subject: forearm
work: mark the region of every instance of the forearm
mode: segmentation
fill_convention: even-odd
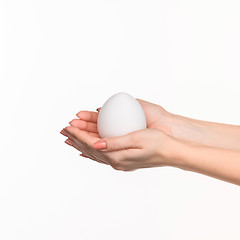
[[[176,146],[172,156],[172,162],[174,162],[173,166],[178,167],[185,170],[196,172],[216,178],[236,184],[240,186],[240,151],[224,149],[206,146],[194,143],[183,141],[177,140]]]
[[[230,149],[235,150],[240,150],[240,126],[223,124],[198,120],[172,114],[170,118],[169,123],[171,129],[171,133],[174,137],[185,140],[190,141],[204,145],[220,148]]]

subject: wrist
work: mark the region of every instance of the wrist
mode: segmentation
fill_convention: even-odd
[[[170,138],[169,142],[170,140],[169,146],[165,148],[166,152],[165,151],[166,166],[174,167],[179,168],[185,170],[189,170],[189,164],[190,166],[189,159],[189,158],[194,150],[194,149],[198,144],[184,140],[179,139],[172,137],[168,137]]]
[[[193,119],[178,115],[174,114],[170,114],[168,120],[169,127],[171,130],[171,136],[179,139],[188,141],[192,142],[201,143],[206,137],[206,132],[204,128],[205,127],[198,123],[200,122]]]
[[[174,129],[173,127],[177,121],[176,115],[173,114],[169,112],[165,111],[163,113],[162,111],[159,117],[158,121],[155,127],[160,130],[164,132],[170,136],[174,136]]]

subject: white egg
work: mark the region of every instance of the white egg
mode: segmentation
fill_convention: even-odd
[[[97,124],[98,132],[101,138],[113,137],[118,136],[124,135],[137,130],[145,129],[147,126],[145,114],[139,102],[134,98],[130,95],[126,93],[121,92],[114,95],[107,100],[101,108],[98,117]]]

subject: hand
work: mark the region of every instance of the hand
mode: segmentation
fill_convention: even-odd
[[[141,105],[145,113],[148,128],[153,128],[161,130],[170,135],[172,134],[171,129],[170,119],[172,115],[163,108],[160,106],[140,99],[136,99]],[[70,125],[94,134],[99,137],[97,129],[97,124],[98,112],[86,111],[81,111],[76,115],[81,119],[74,119],[69,123]]]
[[[149,128],[153,128],[161,130],[169,135],[173,134],[172,133],[171,126],[171,121],[172,114],[168,112],[162,107],[156,104],[142,100],[143,99],[137,99],[137,100],[141,105],[144,111],[146,117],[147,123],[147,127]]]
[[[130,133],[123,136],[111,138],[102,139],[78,128],[69,126],[62,130],[64,135],[68,137],[68,140],[71,145],[83,153],[84,156],[96,161],[111,165],[115,170],[132,171],[141,168],[157,167],[162,166],[169,166],[174,164],[172,160],[173,159],[172,155],[175,143],[174,139],[158,129],[146,129]]]

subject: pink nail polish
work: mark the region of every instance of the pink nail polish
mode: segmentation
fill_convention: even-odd
[[[99,141],[95,143],[94,143],[93,147],[96,149],[105,149],[107,146],[107,144],[105,140],[101,140]]]
[[[66,140],[65,143],[71,146],[73,146],[73,144],[68,140]]]
[[[69,133],[65,127],[63,130],[64,131],[67,133]]]
[[[65,136],[67,137],[67,135],[63,132],[65,131],[61,130],[60,133]]]

